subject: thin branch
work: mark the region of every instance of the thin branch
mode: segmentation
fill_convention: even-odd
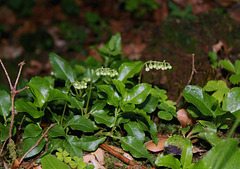
[[[11,90],[13,88],[10,78],[6,69],[1,59],[0,58],[0,62],[5,73],[9,83],[10,87]]]
[[[19,63],[18,66],[20,66],[16,80],[15,79],[14,89],[16,89],[19,79],[19,78],[21,74],[22,68],[25,63],[25,61],[23,61]]]
[[[9,138],[9,135],[4,142],[1,148],[0,155],[0,157],[3,151],[3,149],[5,145]]]
[[[121,154],[117,152],[105,144],[101,144],[100,147],[104,149],[113,155],[120,159],[127,164],[132,166],[136,166],[140,169],[146,169],[146,167],[141,166],[138,164],[130,160]]]
[[[25,86],[25,87],[16,91],[16,93],[18,93],[24,90],[29,88],[29,86]]]
[[[53,123],[55,124],[51,124],[49,127],[44,133],[34,146],[29,149],[23,156],[19,162],[19,166],[27,154],[33,150],[34,148],[38,146],[40,142],[51,128],[57,124],[58,123]]]
[[[194,60],[195,54],[192,54],[192,69],[190,77],[186,86],[190,85],[191,82],[193,77],[194,73],[198,73],[197,72],[195,68]],[[182,98],[182,93],[181,93],[178,98],[176,102],[177,102],[177,108],[179,106],[181,98]]]

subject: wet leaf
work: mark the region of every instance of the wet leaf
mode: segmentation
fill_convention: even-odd
[[[108,97],[107,96],[107,100],[106,100],[109,105],[112,105],[116,107],[120,104],[119,103],[120,97],[116,91],[114,91],[114,89],[109,85],[98,85],[98,90],[99,90],[106,93]]]
[[[105,141],[106,137],[99,137],[101,138],[94,136],[86,136],[82,138],[81,138],[78,143],[78,144],[81,148],[82,149],[88,151],[94,151],[98,148],[99,144],[101,144]]]
[[[233,113],[239,110],[240,108],[240,87],[236,87],[234,88],[233,88],[229,91],[227,95],[223,100],[223,104],[222,106],[223,110],[227,111],[231,111],[229,112]]]
[[[79,115],[76,115],[73,117],[67,122],[65,127],[68,126],[72,128],[74,130],[80,130],[84,132],[94,132],[94,124],[91,120]]]
[[[142,143],[143,143],[145,139],[145,135],[144,131],[140,128],[137,122],[129,122],[125,124],[124,125],[124,129],[127,131],[128,135],[128,136],[132,136],[136,138],[136,139]]]
[[[94,118],[95,121],[100,124],[104,124],[108,126],[109,127],[111,127],[113,125],[114,121],[114,117],[112,116],[110,116],[108,115],[106,110],[97,110],[93,112],[92,113],[92,114]]]
[[[5,91],[4,90],[0,90],[0,115],[3,116],[8,116],[10,112],[11,106],[11,98],[9,94]]]

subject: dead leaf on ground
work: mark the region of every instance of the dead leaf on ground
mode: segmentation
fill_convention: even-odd
[[[105,155],[105,151],[103,149],[99,148],[94,152],[90,154],[92,154],[95,155],[98,161],[101,165],[104,165],[105,163],[104,157]]]
[[[83,156],[84,162],[88,164],[92,164],[96,167],[94,168],[101,169],[105,169],[105,167],[100,164],[96,159],[95,155],[91,154],[90,154]]]
[[[164,145],[167,139],[159,139],[157,147],[156,144],[151,140],[145,143],[146,148],[151,151],[153,152],[157,152],[165,150],[164,149]]]
[[[23,50],[24,49],[20,46],[15,46],[17,45],[12,46],[8,45],[2,45],[0,48],[0,58],[13,59],[14,59],[22,54]]]
[[[125,46],[124,44],[122,51],[124,52],[122,53],[125,53],[128,58],[133,59],[138,59],[142,56],[142,52],[144,51],[147,46],[147,44],[145,43],[131,43]]]
[[[192,118],[190,114],[184,109],[179,109],[181,110],[178,110],[177,114],[177,118],[183,128],[187,127],[189,125],[193,125]]]

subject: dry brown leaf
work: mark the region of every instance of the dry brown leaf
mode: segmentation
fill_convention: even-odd
[[[223,47],[224,49],[224,43],[221,41],[220,41],[216,44],[215,44],[212,46],[213,52],[217,53],[222,50]]]
[[[13,59],[14,59],[22,54],[23,50],[24,49],[20,46],[16,46],[2,45],[4,46],[0,47],[0,58]]]
[[[83,155],[84,162],[90,164],[92,164],[96,167],[94,168],[101,169],[105,169],[105,167],[103,166],[98,162],[93,154],[89,154],[84,156]]]
[[[105,162],[104,160],[105,152],[103,149],[99,148],[94,152],[90,154],[92,154],[95,155],[98,161],[102,166],[103,164],[104,166]]]
[[[198,148],[194,145],[193,146],[193,153],[202,153],[206,151],[204,150],[202,150]]]
[[[187,127],[189,125],[193,125],[192,119],[189,113],[184,109],[179,109],[181,110],[178,110],[177,114],[177,118],[183,128]]]
[[[39,165],[34,167],[32,168],[34,169],[42,169],[41,165]]]
[[[167,139],[159,139],[158,144],[156,147],[155,143],[151,140],[145,143],[146,148],[151,151],[153,152],[157,152],[165,150],[164,149],[164,145]]]

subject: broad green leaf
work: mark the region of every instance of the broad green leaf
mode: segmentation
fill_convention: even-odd
[[[38,140],[40,139],[41,135],[38,136],[33,138],[28,138],[23,141],[23,147],[22,154],[24,154],[37,143]],[[27,154],[25,158],[28,158],[38,154],[39,152],[40,154],[41,149],[42,151],[45,144],[45,140],[43,139],[42,139],[37,147],[36,147],[31,151]]]
[[[240,149],[238,146],[239,142],[237,138],[233,139],[229,138],[230,139],[223,140],[220,142],[214,147],[204,156],[203,161],[209,165],[212,169],[235,169],[239,168],[239,163]]]
[[[58,78],[66,81],[69,80],[71,83],[76,81],[75,78],[76,80],[76,75],[72,68],[67,61],[66,61],[56,54],[54,53],[50,53],[49,56],[51,57],[49,57],[51,64],[53,68],[53,69],[52,73],[53,71],[54,76]]]
[[[82,101],[79,100],[75,97],[71,96],[69,97],[70,99],[70,104],[68,106],[71,108],[75,108],[79,110],[81,110],[83,108],[84,104],[84,100]]]
[[[66,136],[63,145],[66,151],[69,152],[71,157],[74,158],[72,157],[76,156],[80,158],[82,158],[83,154],[82,150],[79,146],[78,143],[79,145],[79,140],[77,136],[67,135]]]
[[[72,128],[74,130],[80,130],[84,132],[94,132],[94,123],[89,119],[88,119],[85,117],[78,115],[76,115],[73,117],[67,122],[65,127],[68,126]]]
[[[108,98],[107,96],[107,100],[106,100],[109,105],[114,105],[112,106],[118,107],[119,102],[120,98],[117,92],[115,91],[114,90],[110,85],[99,85],[98,88],[98,90],[102,91],[107,94]]]
[[[42,169],[70,169],[67,164],[66,164],[55,157],[56,156],[50,155],[49,154],[41,158]]]
[[[63,141],[65,140],[58,138],[50,138],[49,137],[48,142],[49,140],[48,149],[46,153],[51,153],[59,148],[63,148]]]
[[[30,90],[34,98],[34,103],[36,106],[41,108],[47,100],[48,99],[50,90],[54,89],[53,88],[53,80],[49,77],[33,77],[27,85],[30,87]]]
[[[137,122],[129,122],[125,124],[124,123],[124,128],[127,132],[129,137],[130,136],[135,137],[135,138],[143,144],[143,143],[145,139],[145,134],[144,132],[140,127]]]
[[[98,60],[91,56],[90,56],[85,60],[84,64],[85,63],[87,67],[94,69],[95,68],[101,67],[103,65],[99,62],[101,61],[98,61]]]
[[[151,85],[146,83],[143,83],[139,84],[135,86],[131,89],[129,93],[127,93],[126,97],[124,99],[125,102],[128,103],[136,104],[140,104],[145,101],[147,97],[150,93],[151,87]]]
[[[99,49],[104,53],[108,55],[112,55],[114,56],[123,54],[121,52],[121,36],[119,32],[117,33],[111,37],[111,40],[110,38],[109,42],[103,47]]]
[[[232,74],[229,78],[229,79],[231,83],[236,85],[240,83],[240,75],[238,74]]]
[[[213,146],[215,146],[220,142],[223,140],[219,138],[215,132],[209,131],[204,131],[206,132],[202,132],[198,134],[197,133],[197,137],[202,139],[208,142]]]
[[[49,96],[46,101],[49,102],[55,100],[63,100],[70,101],[69,97],[65,94],[61,92],[61,91],[57,89],[54,89],[49,91]]]
[[[42,129],[37,125],[32,123],[28,125],[27,125],[25,129],[24,128],[24,132],[22,136],[24,138],[33,137],[37,137],[42,131]]]
[[[44,112],[42,111],[38,111],[37,107],[31,102],[26,102],[26,100],[22,99],[18,99],[15,104],[16,110],[18,110],[18,112],[26,112],[34,118],[38,118],[43,116],[44,114]]]
[[[48,130],[49,136],[53,137],[57,137],[64,136],[66,135],[64,130],[62,126],[58,125],[53,126],[49,131]]]
[[[182,152],[181,159],[180,159],[183,169],[187,169],[191,164],[192,162],[193,150],[193,146],[189,138],[184,138],[182,144],[183,147]]]
[[[0,124],[0,141],[3,142],[5,141],[8,136],[9,132],[10,124],[9,122],[7,126],[4,126],[1,122]],[[16,127],[12,128],[14,129],[14,135],[16,131]]]
[[[148,96],[144,102],[139,105],[137,105],[137,108],[143,109],[144,111],[148,113],[152,113],[156,108],[158,103],[158,98],[153,96],[151,93],[149,96],[148,94]]]
[[[116,87],[119,93],[121,94],[122,98],[124,98],[126,93],[125,86],[125,84],[121,81],[116,79],[112,79],[112,81]]]
[[[220,63],[224,68],[231,72],[236,73],[235,71],[235,67],[234,66],[231,62],[230,60],[221,60]]]
[[[201,112],[203,115],[208,116],[215,116],[214,112],[212,111],[212,107],[216,101],[215,98],[214,98],[206,93],[201,87],[190,85],[189,85],[184,89],[183,93],[183,97],[187,100],[187,102],[191,103],[197,107]]]
[[[173,156],[175,155],[170,154],[165,156],[162,154],[159,156],[158,156],[155,162],[156,165],[158,166],[162,166],[167,167],[173,169],[181,169],[181,164],[178,159]]]
[[[101,138],[94,136],[86,136],[82,138],[81,138],[78,143],[78,144],[81,148],[82,149],[86,151],[94,151],[98,148],[99,144],[101,144],[105,141],[106,137],[99,137]]]
[[[209,121],[199,120],[198,122],[203,126],[204,126],[206,130],[212,132],[217,133],[217,129],[216,125]]]
[[[169,140],[166,141],[164,146],[165,148],[169,146],[175,146],[179,149],[182,150],[183,148],[183,143],[182,145],[183,141],[184,138],[180,135],[174,135],[171,137],[167,139]]]
[[[149,132],[154,143],[157,145],[158,143],[157,128],[156,124],[151,120],[149,122],[150,127],[149,125]]]
[[[3,116],[8,116],[10,112],[11,106],[11,98],[9,94],[5,91],[4,90],[0,90],[0,115]]]
[[[240,87],[234,87],[236,88],[232,88],[228,93],[227,96],[223,99],[223,103],[222,107],[224,111],[231,111],[229,112],[233,113],[240,109]]]
[[[139,158],[147,158],[151,163],[152,164],[153,164],[153,160],[151,155],[149,153],[145,146],[138,140],[134,137],[130,136],[127,136],[121,139],[121,141],[122,145],[121,143],[122,148],[126,151],[129,151],[134,157]]]
[[[126,62],[121,65],[118,72],[119,72],[118,80],[123,81],[121,82],[126,83],[128,78],[130,78],[134,76],[135,74],[139,73],[142,68],[143,63],[140,61],[136,61],[138,62]]]
[[[205,90],[209,92],[218,90],[218,82],[214,80],[209,80],[211,81],[208,81],[206,85],[204,87]]]
[[[113,116],[109,116],[107,111],[105,110],[97,110],[93,112],[92,113],[92,114],[94,118],[95,121],[99,124],[104,124],[109,127],[111,127],[114,123],[114,118]]]
[[[173,117],[171,113],[167,111],[159,111],[158,113],[158,117],[164,120],[165,120],[169,121],[173,119]]]
[[[236,69],[235,73],[238,75],[240,75],[240,60],[236,60],[235,63],[235,71]]]

